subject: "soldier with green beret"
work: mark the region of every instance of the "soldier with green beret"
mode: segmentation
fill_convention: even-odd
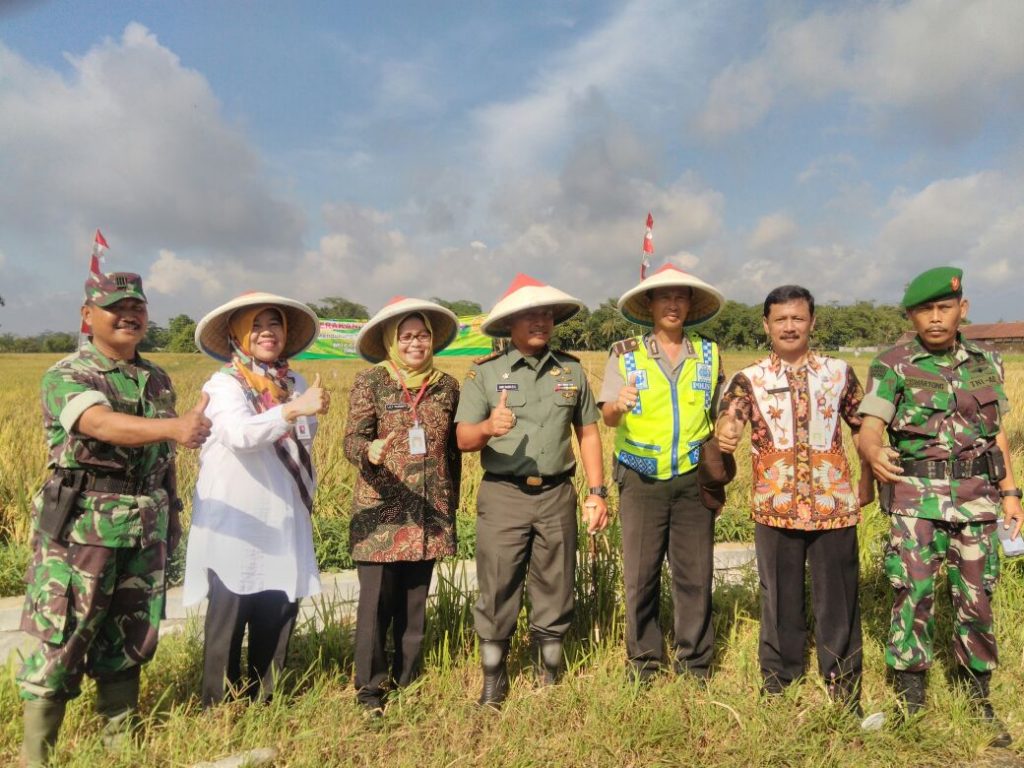
[[[34,500],[33,549],[21,628],[39,641],[16,674],[24,706],[24,759],[28,766],[48,765],[68,701],[78,696],[83,673],[96,679],[96,709],[107,719],[104,740],[114,748],[128,732],[137,709],[140,666],[154,655],[164,600],[164,567],[181,534],[175,467],[175,444],[196,449],[208,436],[210,423],[202,414],[203,403],[179,418],[175,412],[175,393],[167,373],[136,354],[147,330],[147,302],[139,275],[123,272],[104,274],[94,271],[86,282],[82,318],[89,331],[88,343],[50,368],[42,379],[42,407],[51,474]]]
[[[1007,746],[1012,738],[995,714],[988,698],[991,673],[998,661],[991,600],[1000,570],[996,528],[1001,525],[1017,537],[1024,522],[1021,494],[1014,481],[1009,443],[1000,421],[1008,412],[1001,356],[994,350],[963,338],[958,329],[967,316],[968,302],[963,297],[962,270],[943,266],[924,272],[909,283],[902,302],[916,333],[915,339],[881,353],[870,366],[868,391],[859,410],[864,417],[858,449],[880,484],[880,506],[890,517],[890,532],[885,551],[885,569],[895,592],[890,631],[885,656],[909,715],[922,709],[925,698],[925,672],[933,664],[934,590],[938,569],[945,560],[954,611],[953,651],[958,667],[953,675],[964,683],[984,719],[997,731],[992,745]]]
[[[577,467],[570,436],[575,431],[588,488],[584,519],[591,534],[608,525],[597,409],[581,363],[570,354],[549,350],[548,343],[554,326],[576,314],[583,304],[562,291],[520,274],[481,325],[485,334],[511,338],[507,349],[476,361],[464,382],[455,418],[458,446],[462,451],[480,451],[484,474],[477,496],[477,578],[480,596],[474,608],[484,679],[480,705],[500,708],[510,688],[505,662],[521,606],[524,581],[531,601],[530,630],[537,652],[541,684],[555,683],[563,670],[563,638],[570,626],[573,612],[577,538],[577,494],[572,482]]]

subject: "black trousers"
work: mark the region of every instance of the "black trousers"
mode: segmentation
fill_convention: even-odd
[[[667,554],[671,575],[671,591],[674,608],[673,650],[677,668],[701,677],[708,676],[713,654],[714,632],[712,621],[713,551],[714,513],[706,508],[700,500],[695,471],[667,480],[655,480],[623,467],[620,488],[620,515],[623,545],[623,570],[625,586],[627,627],[626,636],[627,653],[632,664],[643,672],[655,672],[664,661],[664,637],[659,621],[662,565]]]
[[[357,573],[360,587],[355,638],[355,683],[358,701],[376,706],[385,692],[390,678],[399,686],[406,686],[418,677],[422,660],[421,656],[426,624],[426,604],[435,560],[386,563],[357,562]],[[393,633],[394,652],[390,673],[387,662],[386,641],[389,627]]]
[[[755,545],[760,583],[761,615],[759,657],[762,673],[766,681],[786,685],[803,675],[807,633],[807,620],[805,608],[805,564],[810,566],[812,604],[815,621],[815,639],[819,670],[824,681],[831,687],[852,689],[861,676],[862,666],[861,622],[858,595],[858,546],[856,526],[824,531],[810,531],[783,529],[755,524]]]
[[[283,669],[299,606],[298,601],[289,601],[284,591],[272,590],[243,595],[231,593],[213,571],[208,571],[209,603],[205,620],[204,661],[201,695],[203,707],[208,707],[224,700],[227,693],[226,684],[253,699],[268,700],[273,693],[274,679]],[[243,686],[240,666],[242,638],[248,628],[247,680]]]

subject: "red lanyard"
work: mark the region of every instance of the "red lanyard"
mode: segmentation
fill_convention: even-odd
[[[414,401],[410,392],[405,384],[404,379],[398,369],[392,362],[391,366],[394,371],[403,390],[405,401],[410,407],[413,417],[415,426],[419,424],[417,411],[417,407],[421,400],[429,383],[429,377],[425,378]]]

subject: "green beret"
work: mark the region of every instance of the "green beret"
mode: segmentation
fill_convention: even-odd
[[[924,272],[913,279],[907,287],[901,303],[904,309],[909,309],[924,303],[952,296],[961,296],[963,270],[955,267],[937,267]]]

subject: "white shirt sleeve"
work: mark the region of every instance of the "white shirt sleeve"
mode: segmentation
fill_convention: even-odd
[[[283,414],[283,406],[277,406],[261,413],[255,413],[240,383],[235,379],[225,374],[217,373],[202,388],[211,397],[205,413],[212,423],[211,431],[224,446],[231,450],[241,452],[256,450],[274,442],[284,435],[290,427]]]

